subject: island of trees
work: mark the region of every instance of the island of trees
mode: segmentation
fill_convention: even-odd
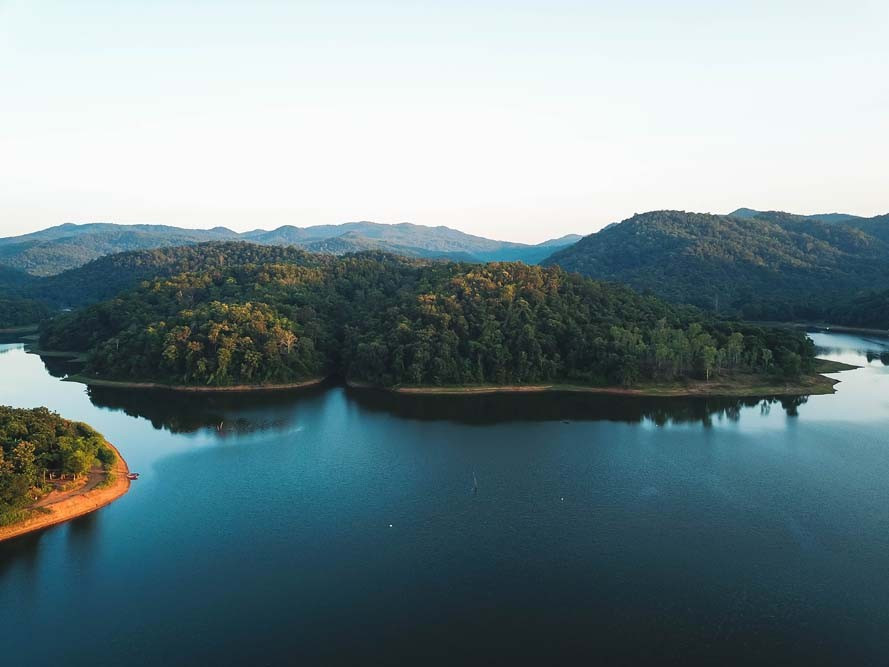
[[[785,378],[813,371],[814,348],[802,333],[720,321],[692,307],[675,305],[621,286],[599,282],[560,270],[516,263],[473,264],[404,259],[376,251],[336,257],[227,241],[179,249],[188,260],[182,273],[152,279],[114,298],[49,321],[42,329],[41,347],[87,352],[85,375],[109,379],[217,387],[290,383],[332,375],[380,386],[525,385],[543,383],[632,386],[641,382],[672,382],[748,373]],[[177,265],[175,249],[166,249],[170,265]]]
[[[100,434],[86,424],[65,419],[45,408],[22,409],[0,406],[0,526],[6,526],[27,519],[31,512],[28,507],[58,486],[58,482],[67,480],[74,483],[92,468],[100,465],[109,471],[115,460],[115,454]]]

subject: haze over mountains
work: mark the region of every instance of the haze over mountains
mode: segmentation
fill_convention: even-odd
[[[63,225],[23,236],[0,239],[0,297],[5,315],[0,327],[33,322],[34,316],[109,298],[148,279],[207,269],[207,253],[187,250],[203,243],[217,243],[222,257],[227,243],[239,242],[280,249],[282,261],[293,261],[294,251],[338,255],[359,252],[384,252],[410,258],[467,262],[508,261],[554,265],[600,280],[622,283],[679,303],[687,303],[728,316],[757,320],[817,320],[871,327],[889,328],[889,215],[865,217],[841,213],[804,215],[740,208],[727,215],[664,211],[641,213],[585,237],[568,236],[533,245],[491,240],[444,227],[363,222],[300,228],[291,226],[240,233],[221,227],[208,230],[192,230],[166,226],[105,224]]]
[[[0,265],[38,276],[49,276],[76,267],[103,256],[119,252],[224,240],[243,240],[265,245],[293,245],[317,252],[340,254],[365,250],[380,250],[411,257],[436,258],[470,261],[493,261],[514,260],[534,264],[545,258],[556,248],[568,245],[580,239],[580,235],[571,235],[534,245],[493,240],[468,234],[446,227],[430,227],[408,223],[384,224],[369,222],[354,222],[337,225],[322,225],[306,227],[285,226],[269,231],[259,229],[242,234],[223,227],[208,229],[186,229],[161,225],[122,225],[110,223],[65,224],[22,236],[0,238]]]

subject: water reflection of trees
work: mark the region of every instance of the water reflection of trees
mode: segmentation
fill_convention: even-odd
[[[387,412],[403,418],[425,420],[450,420],[464,423],[487,424],[512,421],[597,420],[630,422],[650,421],[658,425],[696,423],[709,426],[716,420],[738,421],[743,409],[761,406],[761,412],[767,414],[775,404],[781,405],[789,416],[797,416],[798,407],[808,400],[807,396],[789,397],[749,398],[713,397],[653,398],[570,393],[517,394],[494,394],[463,396],[431,396],[395,394],[383,391],[348,389],[347,395],[363,408],[373,411]]]
[[[196,393],[178,392],[156,389],[145,390],[104,387],[89,387],[87,391],[91,402],[99,407],[123,412],[129,416],[146,418],[157,429],[164,429],[176,433],[187,433],[207,428],[214,429],[221,435],[240,434],[266,430],[285,430],[291,426],[296,415],[294,408],[300,401],[309,400],[324,392],[325,388],[313,387],[293,391]]]
[[[52,377],[59,378],[63,378],[67,376],[78,372],[83,366],[83,362],[71,357],[41,356],[40,358],[47,371]]]
[[[840,355],[847,355],[850,353],[855,353],[865,358],[869,364],[874,361],[879,361],[885,366],[889,366],[889,349],[886,348],[886,343],[879,341],[860,339],[865,345],[854,347],[826,346],[822,345],[817,348],[817,354],[821,356]]]
[[[768,414],[774,405],[780,405],[789,416],[796,416],[798,407],[807,401],[807,397],[749,398],[658,398],[598,395],[577,393],[497,394],[462,396],[430,396],[395,394],[383,391],[345,388],[346,397],[360,408],[373,412],[384,412],[401,418],[430,421],[445,420],[471,424],[490,424],[519,421],[620,421],[629,423],[647,421],[658,425],[696,423],[708,426],[719,420],[738,421],[744,408],[760,407],[761,414]],[[148,419],[155,428],[184,433],[205,429],[215,429],[222,435],[245,433],[263,430],[285,430],[293,425],[300,404],[324,397],[332,386],[328,385],[287,392],[237,393],[184,393],[160,390],[143,390],[96,387],[87,388],[90,399],[98,407],[122,411],[131,416]]]
[[[866,353],[866,358],[869,363],[878,360],[885,366],[889,366],[889,351],[878,351],[868,350]]]

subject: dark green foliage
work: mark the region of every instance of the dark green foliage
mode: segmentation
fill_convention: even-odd
[[[20,511],[39,495],[46,473],[76,476],[87,472],[97,460],[109,464],[114,461],[114,454],[106,445],[103,437],[86,424],[67,420],[43,407],[29,410],[0,406],[0,526],[23,518]]]
[[[4,293],[8,290],[15,290],[19,289],[33,281],[33,277],[22,271],[0,265],[0,288]]]
[[[51,315],[53,311],[45,302],[31,299],[11,299],[0,297],[0,328],[10,328],[39,323]]]
[[[112,379],[154,380],[172,384],[236,385],[292,382],[333,373],[381,385],[504,384],[560,380],[599,384],[702,377],[728,370],[777,371],[778,350],[787,347],[807,363],[814,356],[801,334],[746,328],[719,322],[704,322],[696,309],[671,305],[620,286],[603,284],[562,271],[511,263],[480,265],[409,260],[378,253],[365,253],[337,258],[241,244],[215,244],[180,249],[187,257],[206,252],[209,261],[203,269],[152,281],[115,299],[51,321],[42,330],[43,347],[90,351],[88,372]]]
[[[877,292],[870,292],[859,294],[847,301],[837,303],[829,307],[823,319],[828,322],[840,323],[845,325],[889,330],[889,290]]]
[[[0,266],[0,329],[16,327],[37,323],[52,313],[52,309],[43,299],[32,299],[27,297],[27,286],[35,280],[26,273],[5,267]]]
[[[97,450],[96,458],[102,465],[104,469],[109,470],[115,462],[116,457],[113,451],[108,447],[102,446]]]
[[[265,247],[243,242],[211,242],[198,245],[119,253],[98,259],[58,275],[35,279],[31,277],[2,288],[2,297],[39,302],[45,310],[53,311],[80,306],[108,299],[147,280],[202,269],[210,269],[228,264],[240,264],[256,262],[314,263],[317,258],[297,248],[285,247]],[[22,317],[12,317],[12,310],[0,310],[0,328],[38,322],[40,319],[21,322]]]
[[[752,320],[820,320],[864,290],[889,288],[889,220],[859,219],[828,223],[779,212],[750,212],[743,217],[725,216],[668,211],[644,213],[590,236],[544,261],[544,265],[555,265],[599,279],[622,282],[669,299]]]
[[[147,280],[171,276],[186,272],[211,270],[228,265],[239,265],[253,263],[317,263],[317,258],[296,247],[271,247],[236,241],[204,243],[197,245],[119,253],[98,259],[76,269],[32,283],[28,293],[34,296],[38,294],[58,307],[75,307],[108,299]]]

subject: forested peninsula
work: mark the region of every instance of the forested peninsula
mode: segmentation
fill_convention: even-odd
[[[41,331],[41,348],[87,353],[83,378],[195,387],[266,386],[299,383],[334,375],[353,382],[391,388],[563,385],[624,388],[659,383],[709,382],[743,377],[757,386],[786,383],[814,372],[814,348],[802,333],[717,320],[691,307],[675,305],[618,285],[599,282],[561,270],[514,263],[471,264],[407,259],[376,252],[335,257],[227,241],[184,248],[191,270],[149,281],[112,299],[48,321]]]
[[[129,486],[126,465],[115,449],[102,435],[86,424],[65,419],[45,408],[22,409],[0,406],[0,540],[68,520],[102,507],[126,492]]]

